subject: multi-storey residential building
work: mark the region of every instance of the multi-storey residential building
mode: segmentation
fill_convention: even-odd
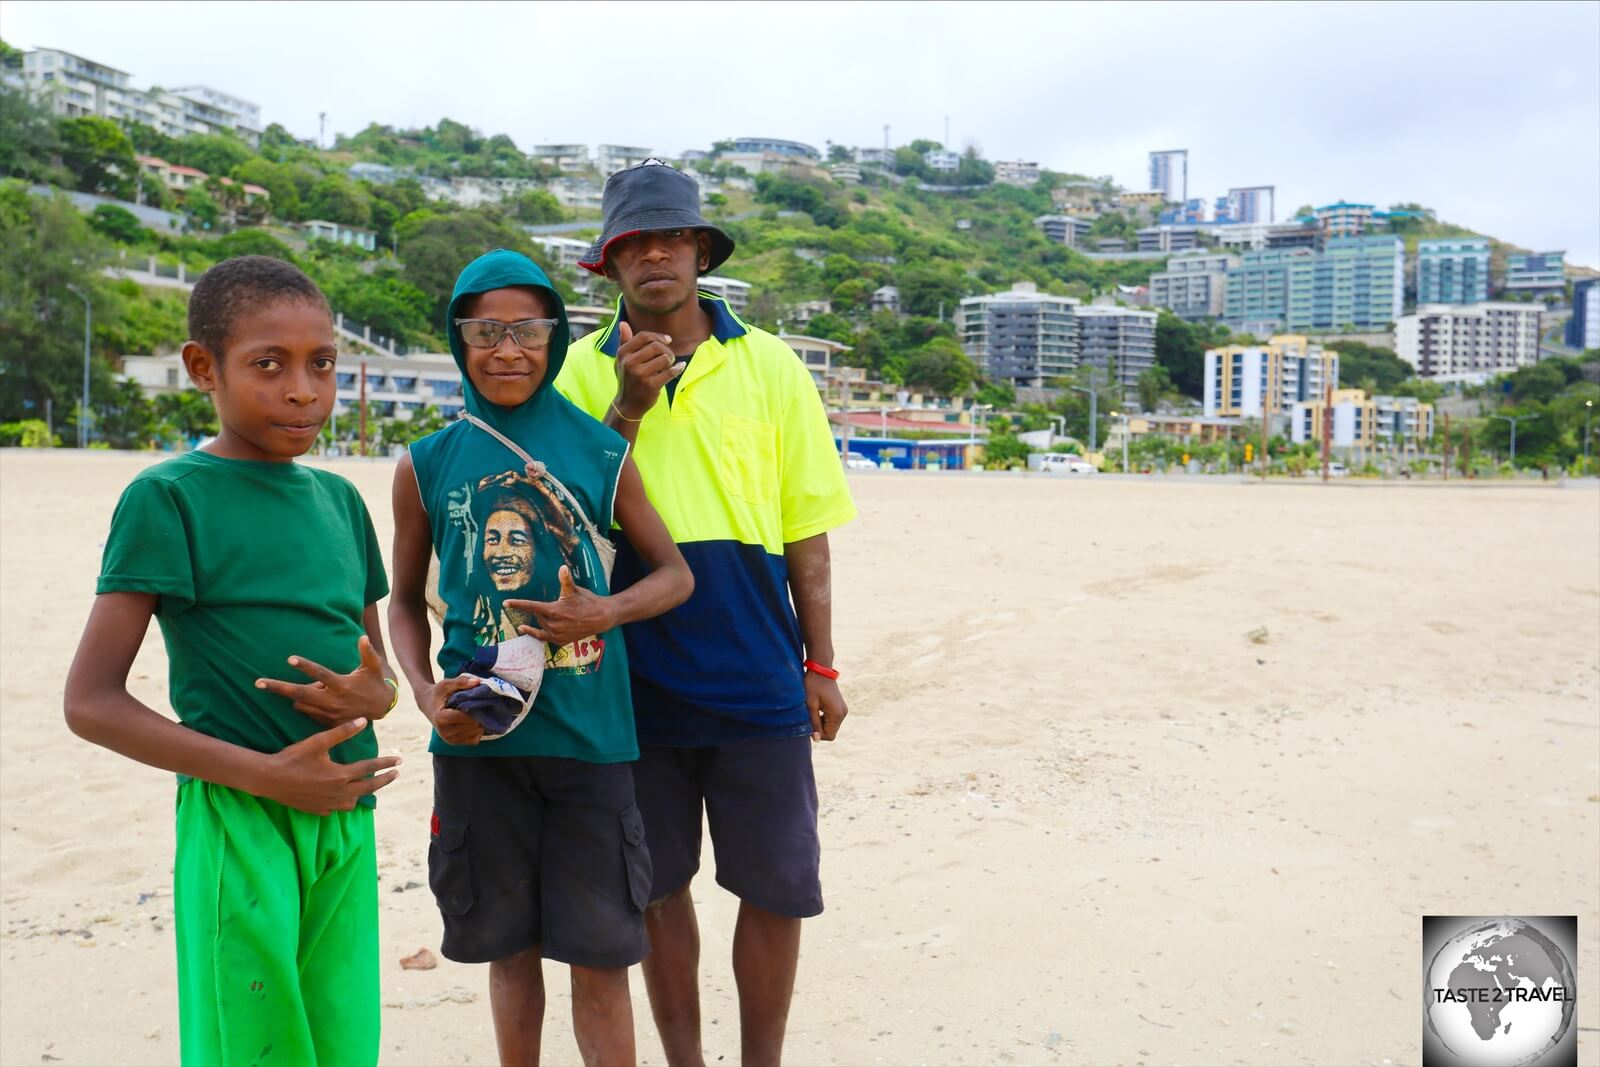
[[[1040,180],[1040,165],[1036,162],[1012,161],[998,161],[994,164],[995,180],[1000,183],[1023,187],[1031,187]]]
[[[1399,317],[1403,293],[1403,245],[1398,237],[1331,238],[1322,252],[1304,248],[1270,249],[1242,253],[1238,266],[1230,269],[1227,284],[1225,321],[1253,332],[1265,324],[1279,323],[1291,330],[1377,329],[1386,327]]]
[[[1195,225],[1210,222],[1207,205],[1203,199],[1191,199],[1181,204],[1171,205],[1158,213],[1157,222],[1162,225]]]
[[[835,180],[847,185],[859,185],[863,179],[862,171],[859,165],[849,162],[840,162],[828,165],[828,171]]]
[[[1158,212],[1165,202],[1165,194],[1159,191],[1141,192],[1129,191],[1118,193],[1114,199],[1116,206],[1122,209],[1147,210],[1153,215]]]
[[[1401,314],[1403,295],[1403,242],[1394,236],[1328,238],[1322,253],[1291,259],[1289,266],[1286,324],[1290,331],[1388,328]]]
[[[645,147],[607,144],[597,145],[595,157],[595,168],[604,176],[641,164],[655,155],[651,149]]]
[[[1600,348],[1600,278],[1591,277],[1574,282],[1572,297],[1572,312],[1565,329],[1565,341],[1568,347],[1586,351]]]
[[[542,246],[546,252],[549,260],[553,265],[577,270],[579,263],[590,247],[591,242],[553,235],[536,235],[532,237],[534,243]]]
[[[208,86],[198,84],[175,88],[162,93],[162,97],[175,97],[180,104],[184,121],[191,133],[217,133],[232,132],[253,145],[258,145],[262,129],[259,105]]]
[[[869,306],[872,311],[887,310],[898,314],[900,310],[900,292],[898,288],[892,285],[885,285],[872,292],[869,299]]]
[[[1229,222],[1247,224],[1275,222],[1275,186],[1263,186],[1230,188],[1226,197],[1218,199],[1219,217],[1224,203]]]
[[[1150,190],[1161,194],[1163,202],[1183,202],[1188,200],[1187,175],[1187,149],[1153,151],[1149,153]]]
[[[1078,325],[1079,365],[1099,367],[1107,371],[1110,379],[1122,387],[1124,398],[1135,397],[1137,380],[1142,373],[1155,366],[1155,333],[1158,316],[1156,312],[1111,306],[1080,306],[1071,309]]]
[[[892,165],[894,154],[892,149],[871,147],[856,147],[853,151],[854,161],[859,165],[867,165],[885,167]]]
[[[765,137],[741,137],[734,140],[733,151],[742,154],[769,154],[792,157],[798,160],[821,160],[821,153],[814,147],[804,143],[781,139]]]
[[[1468,305],[1423,305],[1414,312],[1395,321],[1395,353],[1414,368],[1420,377],[1457,381],[1480,382],[1494,375],[1509,372],[1538,361],[1541,309],[1537,303],[1507,302],[1485,302]]]
[[[1208,232],[1221,248],[1235,251],[1258,250],[1269,248],[1318,247],[1321,242],[1321,229],[1315,225],[1296,220],[1283,223],[1227,223],[1210,227]]]
[[[1418,241],[1417,254],[1417,304],[1470,304],[1488,300],[1490,251],[1488,238],[1444,238]]]
[[[1522,293],[1538,296],[1564,293],[1566,287],[1564,257],[1564,251],[1534,253],[1513,253],[1506,256],[1504,292],[1509,295]]]
[[[1079,355],[1078,322],[1073,313],[1080,303],[1075,299],[1040,293],[1033,282],[1019,282],[1007,291],[962,299],[956,318],[956,327],[965,351],[987,378],[1016,385],[1042,386],[1052,379],[1069,373],[1077,364]]]
[[[1200,247],[1198,227],[1191,225],[1159,225],[1138,229],[1137,234],[1137,250],[1143,252],[1180,252],[1192,250]]]
[[[1089,219],[1066,215],[1043,215],[1035,218],[1034,223],[1048,240],[1070,247],[1080,247],[1088,238],[1093,224]]]
[[[725,300],[731,310],[737,313],[743,311],[749,304],[751,287],[750,283],[726,277],[707,275],[700,278],[697,284],[698,289]]]
[[[564,173],[571,173],[586,170],[591,166],[587,144],[547,144],[533,146],[528,153],[529,157],[536,162],[552,166]]]
[[[1380,444],[1391,446],[1415,446],[1432,438],[1434,431],[1433,407],[1412,397],[1369,396],[1362,389],[1334,389],[1331,394],[1333,418],[1330,428],[1325,421],[1325,403],[1323,397],[1295,403],[1292,408],[1290,434],[1292,444],[1321,441],[1324,432],[1331,429],[1329,445],[1340,450],[1370,449]]]
[[[1304,335],[1273,335],[1265,345],[1229,346],[1205,352],[1203,412],[1205,416],[1276,417],[1288,415],[1295,403],[1320,398],[1327,387],[1338,382],[1338,354],[1308,340]]]
[[[1175,315],[1187,321],[1221,318],[1224,314],[1228,272],[1239,265],[1239,257],[1225,253],[1213,253],[1201,251],[1173,257],[1168,262],[1165,270],[1151,275],[1149,289],[1151,306],[1169,308]]]
[[[1372,227],[1375,209],[1371,204],[1340,202],[1314,209],[1314,216],[1327,238],[1360,236]]]
[[[47,102],[54,112],[65,117],[98,116],[124,123],[140,122],[171,138],[194,133],[232,132],[253,146],[259,143],[261,125],[258,105],[199,84],[170,90],[144,90],[132,86],[131,74],[58,49],[37,49],[23,55],[22,81],[29,93]]]
[[[942,149],[932,149],[924,153],[924,162],[932,169],[939,171],[951,172],[959,169],[960,157],[958,153],[940,148]]]

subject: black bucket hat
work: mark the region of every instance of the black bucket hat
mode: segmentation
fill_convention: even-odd
[[[615,240],[641,232],[682,228],[708,231],[711,236],[710,258],[706,273],[714,272],[734,252],[734,240],[703,218],[699,210],[699,187],[695,180],[659,159],[651,158],[636,166],[612,174],[605,184],[602,200],[602,233],[578,265],[596,274],[604,274],[607,250]]]

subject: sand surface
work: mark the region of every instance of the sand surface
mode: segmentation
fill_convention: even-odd
[[[834,537],[836,643],[852,712],[839,743],[818,749],[827,913],[807,924],[787,1055],[792,1064],[1376,1064],[1419,1062],[1421,914],[1578,914],[1580,1063],[1600,1063],[1600,495],[1590,487],[1462,489],[851,474],[862,518]],[[120,488],[148,459],[133,455],[7,452],[0,462],[0,1064],[177,1062],[171,891],[173,779],[74,739],[60,721],[60,683],[90,604],[104,534]],[[431,786],[423,720],[407,701],[379,729],[382,746],[411,758],[379,806],[385,1064],[493,1063],[485,968],[444,964],[429,972],[402,971],[399,958],[438,943],[439,923],[424,871]],[[734,904],[704,872],[695,884],[703,931],[707,1062],[737,1062],[737,1018],[728,957]],[[547,1063],[574,1063],[564,968],[548,964]],[[346,461],[335,467],[360,487],[388,546],[390,463]],[[153,627],[135,666],[132,691],[165,710],[165,656]],[[662,1062],[637,974],[634,1004],[643,1061]]]

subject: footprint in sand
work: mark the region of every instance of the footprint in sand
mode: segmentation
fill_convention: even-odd
[[[1420,817],[1410,820],[1409,826],[1413,832],[1427,834],[1449,829],[1455,826],[1457,821],[1454,817],[1446,815]]]

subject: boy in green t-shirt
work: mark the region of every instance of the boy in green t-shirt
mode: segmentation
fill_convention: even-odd
[[[64,712],[75,734],[129,757],[179,774],[174,884],[182,1061],[187,1064],[375,1064],[378,1056],[379,1010],[373,793],[395,779],[398,757],[379,757],[371,722],[393,708],[397,687],[384,657],[376,603],[388,589],[373,525],[355,488],[342,478],[292,462],[312,446],[336,399],[335,338],[327,301],[295,266],[262,256],[226,260],[203,274],[191,295],[183,359],[193,383],[212,396],[222,429],[206,447],[144,470],[125,490],[113,516],[95,602],[67,679]],[[128,694],[127,675],[152,617],[160,624],[168,655],[170,700],[180,726]]]

